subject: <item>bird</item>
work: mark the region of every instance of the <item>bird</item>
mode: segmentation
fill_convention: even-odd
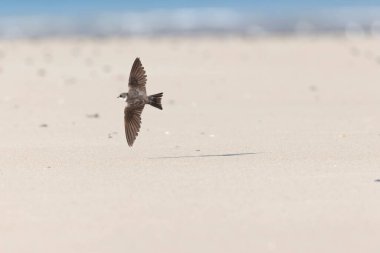
[[[146,87],[147,77],[145,70],[139,58],[137,57],[134,62],[131,69],[128,84],[128,92],[121,93],[118,97],[124,100],[127,104],[124,110],[124,123],[126,139],[129,146],[132,147],[137,136],[140,130],[141,124],[141,115],[146,103],[161,110],[163,109],[161,102],[163,96],[163,92],[148,96],[146,91]]]

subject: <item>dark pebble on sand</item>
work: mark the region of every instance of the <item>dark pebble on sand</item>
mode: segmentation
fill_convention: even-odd
[[[98,118],[101,116],[97,113],[93,114],[87,114],[86,116],[89,118]]]

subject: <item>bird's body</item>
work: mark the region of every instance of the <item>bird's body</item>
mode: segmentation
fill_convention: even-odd
[[[139,58],[136,58],[134,62],[130,73],[129,82],[129,89],[128,93],[121,93],[118,98],[123,98],[127,103],[124,112],[124,122],[126,137],[129,146],[132,146],[137,136],[140,129],[141,123],[141,114],[144,108],[145,104],[149,104],[157,108],[162,110],[161,100],[163,93],[159,93],[154,95],[148,96],[146,92],[146,88],[145,86],[147,81],[145,71],[143,67]]]
[[[126,101],[128,106],[138,106],[147,104],[149,102],[147,94],[140,91],[133,89],[133,90],[128,91]]]

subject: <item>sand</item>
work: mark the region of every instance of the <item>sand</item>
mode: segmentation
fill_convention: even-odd
[[[69,252],[74,253],[179,252],[378,252],[380,245],[380,180],[380,50],[378,38],[313,37],[253,38],[227,38],[54,39],[0,41],[0,252]],[[129,148],[125,140],[123,124],[123,101],[115,98],[126,89],[130,67],[136,55],[140,57],[148,73],[148,94],[164,92],[163,112],[151,107],[144,109],[142,128],[133,148]]]

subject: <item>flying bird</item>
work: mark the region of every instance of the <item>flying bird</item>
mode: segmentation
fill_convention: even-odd
[[[124,118],[125,132],[128,145],[132,147],[140,129],[141,123],[141,114],[143,110],[145,105],[148,104],[161,110],[162,110],[162,106],[161,101],[163,94],[162,92],[160,93],[148,96],[146,91],[146,87],[147,77],[146,73],[139,58],[136,58],[132,66],[129,78],[129,82],[128,85],[129,89],[127,93],[121,93],[118,98],[121,98],[127,102],[127,105],[124,110]]]

